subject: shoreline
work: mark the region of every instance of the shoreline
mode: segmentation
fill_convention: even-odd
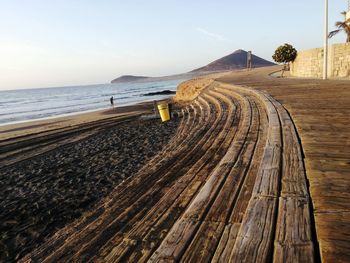
[[[6,129],[12,129],[12,125],[14,127],[20,126],[23,127],[28,124],[32,124],[36,125],[38,123],[45,122],[49,122],[53,121],[57,119],[74,117],[80,115],[86,114],[90,114],[107,111],[111,110],[111,106],[107,107],[92,109],[83,111],[79,111],[61,114],[39,118],[23,120],[13,121],[5,123],[0,123],[0,140],[3,140],[2,135]],[[143,107],[144,105],[151,104],[153,108],[153,101],[158,101],[158,102],[162,101],[171,100],[177,96],[175,94],[167,95],[155,94],[148,98],[146,93],[142,96],[147,98],[141,101],[137,101],[126,103],[116,103],[117,107],[114,108],[121,109],[122,112],[129,111],[129,108],[133,108],[139,105]],[[230,73],[229,71],[224,71],[222,72],[213,72],[202,75],[196,76],[192,80],[205,79],[213,79],[224,76]],[[182,81],[178,83],[175,92],[176,92],[181,85],[188,82],[188,79]],[[170,91],[172,90],[163,90],[158,92]],[[57,88],[56,86],[51,88]]]
[[[114,118],[139,115],[153,111],[153,102],[154,101],[150,102],[149,101],[140,103],[118,107],[102,109],[85,112],[78,112],[73,114],[49,117],[47,118],[39,119],[0,125],[0,141],[11,139],[21,136],[24,136],[29,134],[55,130],[89,123],[90,122],[109,119],[110,118]],[[169,100],[170,98],[166,99]]]
[[[66,113],[48,116],[40,118],[29,119],[13,121],[10,122],[0,123],[0,128],[4,126],[10,125],[14,125],[24,123],[40,121],[44,120],[48,120],[56,118],[67,117],[82,114],[100,111],[103,111],[108,110],[112,108],[111,106],[106,106],[106,107],[91,109],[89,110],[77,111]],[[152,102],[153,104],[154,99],[150,98],[149,98],[139,102],[134,102],[118,104],[116,104],[121,106],[115,107],[113,108],[119,108],[130,107],[138,105],[146,104]],[[164,96],[164,98],[160,99],[156,101],[161,101],[171,99],[174,95],[161,95],[156,94],[155,96]],[[146,97],[151,95],[144,95]]]

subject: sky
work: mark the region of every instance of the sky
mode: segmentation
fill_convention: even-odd
[[[270,60],[275,49],[282,44],[290,42],[298,51],[323,46],[323,24],[324,0],[265,0],[236,1],[232,0],[125,0],[0,0],[0,90],[94,84],[107,83],[118,76],[127,74],[153,76],[160,76],[183,73],[207,64],[238,49],[252,50],[254,54]],[[347,9],[348,0],[331,0],[329,4],[329,30],[334,29],[334,22],[342,19],[340,12]],[[345,34],[341,33],[332,39],[331,43],[345,43]]]

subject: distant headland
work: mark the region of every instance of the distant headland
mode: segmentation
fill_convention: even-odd
[[[112,80],[111,83],[122,83],[140,81],[155,81],[175,79],[184,78],[191,78],[198,75],[204,75],[210,73],[220,72],[225,71],[240,70],[246,68],[247,64],[247,51],[239,49],[228,55],[214,61],[206,65],[196,69],[190,71],[186,73],[168,76],[162,77],[135,76],[133,75],[124,75]],[[253,54],[252,55],[252,64],[253,68],[271,66],[276,64]]]
[[[111,81],[111,83],[119,83],[130,82],[142,80],[148,79],[150,77],[144,76],[138,76],[128,75],[125,75],[121,76]]]

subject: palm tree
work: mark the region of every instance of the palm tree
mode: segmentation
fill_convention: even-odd
[[[350,18],[348,19],[346,19],[346,15],[347,13],[348,12],[344,11],[340,13],[345,17],[344,21],[339,21],[335,23],[335,26],[339,29],[330,32],[328,37],[330,38],[332,37],[341,31],[345,31],[346,35],[347,33],[347,38],[346,42],[350,42]]]

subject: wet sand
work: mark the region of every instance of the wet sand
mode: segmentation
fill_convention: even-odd
[[[90,123],[94,121],[106,120],[110,118],[125,116],[130,116],[139,115],[153,110],[153,102],[146,102],[142,103],[128,106],[109,108],[109,109],[94,111],[59,117],[42,119],[43,120],[35,120],[31,121],[5,125],[0,125],[0,141],[6,139],[13,138],[26,135],[32,133],[54,130],[70,127],[76,125],[80,125],[86,123]]]
[[[139,119],[140,114],[150,112],[152,108],[152,103],[146,103],[141,106],[127,107],[41,121],[4,126],[0,127],[0,234],[0,261],[12,261],[20,258],[40,245],[58,230],[80,217],[82,213],[92,208],[100,201],[111,192],[113,188],[134,174],[149,160],[160,151],[176,131],[178,124],[178,119],[164,124],[157,120],[151,120],[143,121]]]

